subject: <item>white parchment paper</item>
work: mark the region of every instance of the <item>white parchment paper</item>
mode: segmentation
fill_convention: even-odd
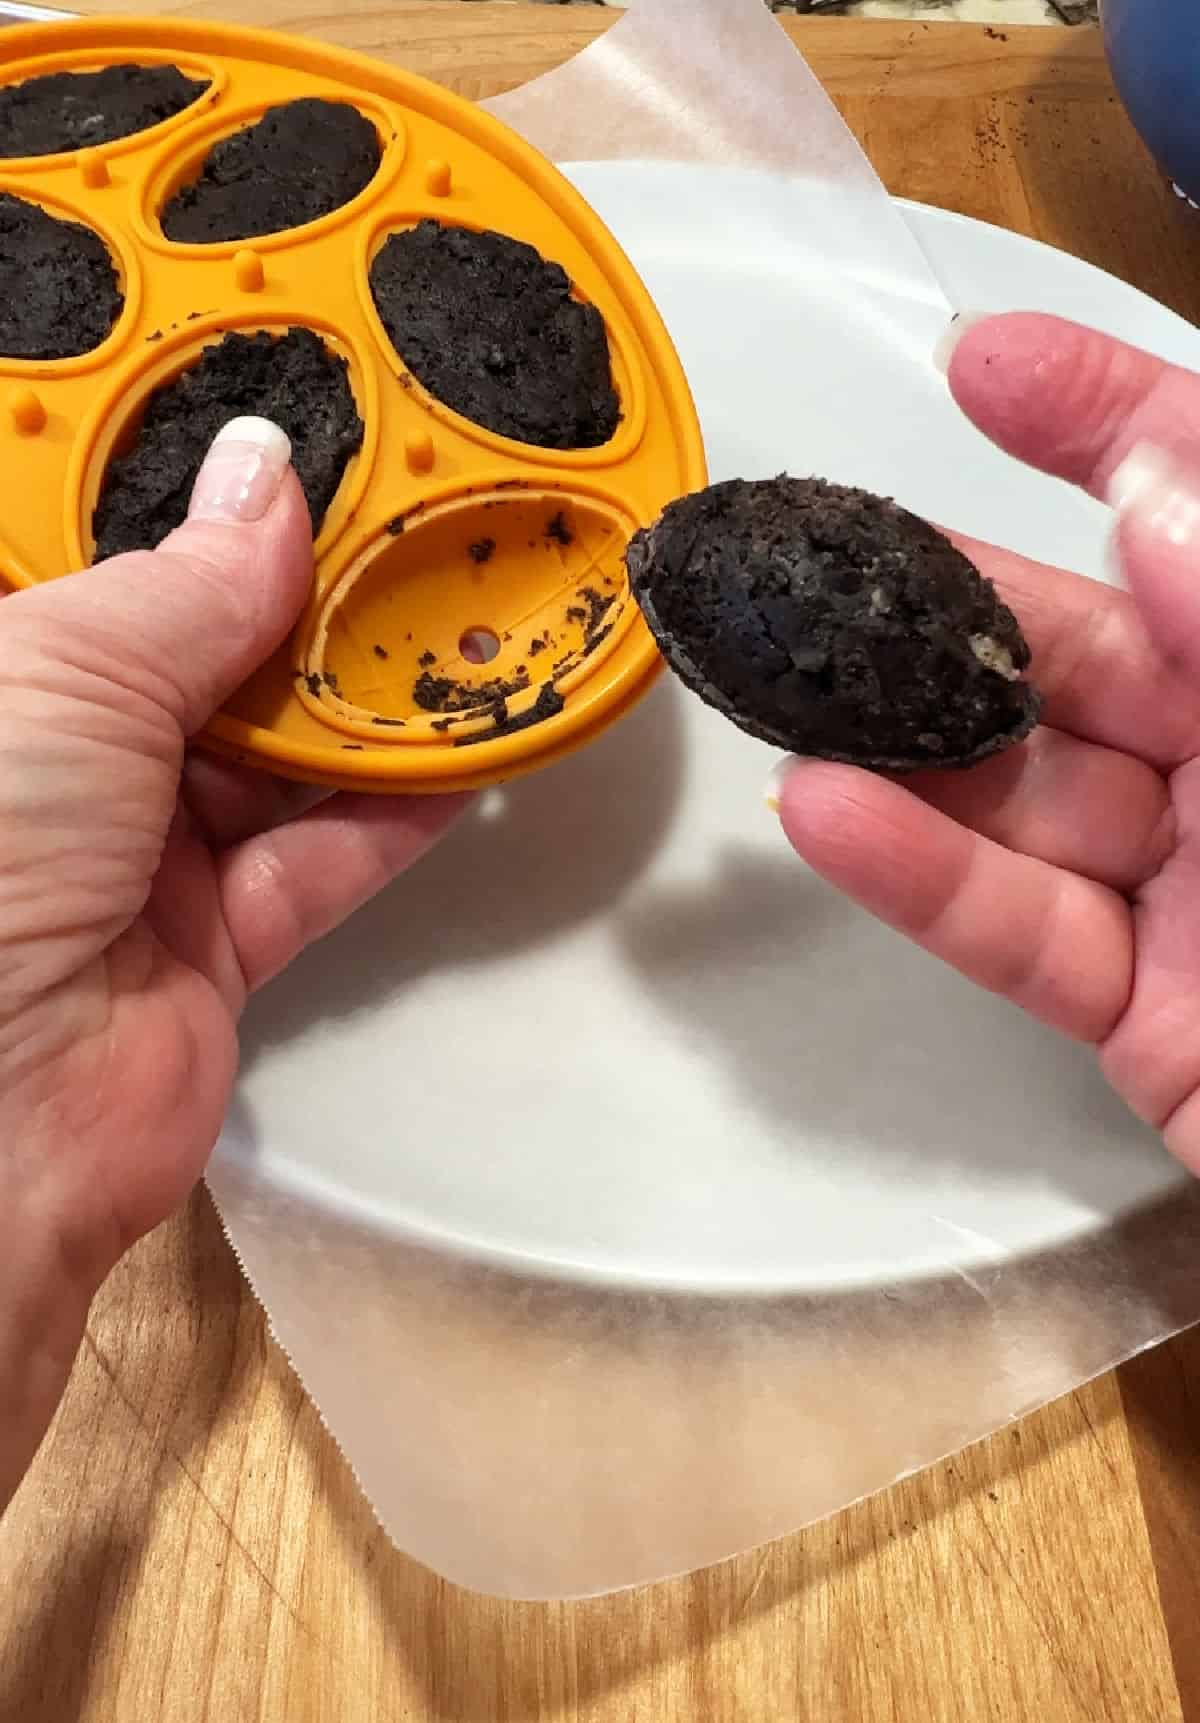
[[[248,1028],[248,1075],[209,1178],[233,1242],[272,1323],[397,1544],[458,1582],[501,1594],[544,1597],[594,1593],[701,1566],[827,1514],[1015,1418],[1200,1315],[1200,1207],[1189,1185],[1136,1205],[1115,1225],[1080,1226],[1070,1246],[1017,1254],[989,1235],[967,1269],[804,1294],[641,1285],[463,1250],[386,1224],[365,1205],[329,1195],[368,1151],[354,1133],[352,1098],[309,1183],[275,1176],[271,1136],[304,1126],[272,1105],[271,1062],[303,1046],[316,1073],[387,1024],[374,1008],[375,951],[389,940],[423,986],[439,961],[459,999],[498,961],[517,1002],[554,915],[596,914],[631,890],[622,844],[660,844],[662,783],[621,779],[622,747],[661,761],[665,705],[654,728],[620,727],[581,762],[580,800],[557,821],[536,784],[514,803],[517,828],[459,837],[412,882],[418,922],[379,911],[261,1003]],[[917,242],[816,82],[759,0],[643,0],[573,63],[490,106],[558,161],[704,162],[720,175],[756,167],[788,176],[789,219],[821,233],[820,265],[860,307],[875,339],[917,342],[910,365],[927,368],[926,334],[945,322],[950,308]],[[712,929],[693,915],[641,926],[631,949],[651,985],[695,1005],[697,1035],[712,1020],[700,997],[750,984],[760,996],[772,965],[788,963],[781,915],[802,889],[756,862],[714,904],[738,904],[729,937],[758,967],[705,969]],[[1058,1058],[920,965],[891,955],[855,925],[818,960],[834,978],[855,961],[862,990],[893,985],[918,1010],[934,1007],[985,1079],[992,1036],[1019,1079],[1023,1059],[1045,1087],[1050,1138]],[[475,1157],[481,1189],[493,1178],[498,1226],[506,1177],[492,1163],[487,1107],[514,1066],[530,1097],[584,1081],[565,1058],[545,1067],[550,1020],[573,1009],[568,984],[544,997],[546,1033],[520,1046],[495,1022],[504,1057],[490,1067],[478,1040],[461,1048],[464,1107],[443,1112],[444,1157]],[[937,1130],[939,1066],[914,1071],[915,1039],[895,1067],[896,1143]],[[375,1052],[397,1124],[395,1154],[418,1153],[411,1097],[425,1080],[414,1039]],[[604,1219],[604,1164],[573,1165],[570,1136],[539,1146],[531,1125],[529,1149]],[[1098,1156],[1124,1129],[1071,1054],[1062,1081],[1094,1126]],[[844,1062],[856,1030],[851,977],[826,1011],[827,1063]],[[680,1227],[703,1225],[703,1195],[680,1173]],[[308,1007],[325,980],[324,1027]],[[540,872],[535,853],[553,831],[551,860]],[[533,917],[515,911],[522,890],[537,898]],[[713,193],[714,246],[721,240],[721,198]],[[426,932],[442,915],[449,928],[441,944]],[[438,1153],[429,1153],[429,1191],[438,1185]],[[979,1120],[1003,1144],[1002,1122]],[[603,1108],[601,1091],[578,1104]]]

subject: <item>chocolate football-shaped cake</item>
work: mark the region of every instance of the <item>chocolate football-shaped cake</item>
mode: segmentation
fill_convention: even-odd
[[[575,297],[565,271],[529,246],[500,233],[471,231],[426,220],[390,236],[371,264],[370,283],[378,313],[401,359],[429,392],[450,408],[496,434],[542,447],[558,449],[592,448],[610,441],[621,418],[604,324],[598,310]]]
[[[690,689],[753,736],[791,752],[888,771],[970,766],[1024,738],[1038,721],[1039,696],[1021,677],[1031,657],[1015,617],[972,563],[940,531],[890,501],[824,480],[783,477],[761,482],[728,481],[672,503],[653,526],[635,535],[626,554],[632,589],[668,663]]]

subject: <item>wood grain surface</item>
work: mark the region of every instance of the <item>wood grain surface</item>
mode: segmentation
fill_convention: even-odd
[[[688,1579],[583,1605],[509,1605],[456,1592],[391,1549],[246,1294],[207,1199],[198,1194],[185,1214],[134,1251],[99,1298],[68,1396],[34,1469],[0,1528],[0,1723],[660,1723],[798,1720],[802,1723],[1107,1723],[1200,1721],[1200,1339],[1187,1335],[968,1451],[800,1535]],[[892,190],[1028,232],[1099,264],[1200,321],[1200,228],[1159,180],[1116,106],[1094,33],[800,19],[788,25]],[[480,4],[302,9],[292,0],[254,0],[253,19],[385,55],[477,97],[517,84],[583,46],[612,20],[600,11]],[[223,8],[202,0],[178,11],[217,18]]]

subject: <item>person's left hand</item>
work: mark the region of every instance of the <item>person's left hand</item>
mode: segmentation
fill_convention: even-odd
[[[122,1251],[176,1207],[199,1177],[219,1130],[237,1065],[236,1023],[248,995],[418,857],[461,809],[461,796],[397,800],[342,793],[327,799],[187,749],[188,740],[285,637],[307,594],[312,570],[310,522],[283,433],[261,420],[238,420],[218,437],[197,482],[188,521],[155,551],[117,557],[80,575],[7,596],[0,607],[0,1196],[8,1243],[0,1258],[0,1508],[7,1501],[39,1443],[67,1380],[93,1292]]]

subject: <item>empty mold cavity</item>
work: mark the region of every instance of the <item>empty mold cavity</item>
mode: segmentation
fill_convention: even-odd
[[[161,211],[161,227],[166,238],[177,243],[212,244],[268,235],[306,225],[343,207],[363,191],[378,170],[382,155],[378,129],[356,108],[343,102],[305,97],[267,110],[258,121],[216,141],[202,160],[197,176],[177,189]]]
[[[7,158],[36,157],[91,148],[145,131],[185,110],[205,93],[209,82],[191,78],[174,65],[120,64],[89,71],[59,71],[0,88],[0,156]]]
[[[78,222],[56,218],[37,204],[0,192],[0,358],[52,361],[90,353],[108,338],[121,312],[123,300],[118,274],[106,244],[94,230]]]
[[[604,322],[597,308],[577,298],[566,272],[530,246],[497,232],[477,231],[426,220],[386,238],[370,265],[370,288],[377,313],[398,356],[429,394],[479,427],[521,443],[559,450],[596,448],[611,441],[621,417]]]
[[[348,362],[308,328],[292,328],[284,332],[231,333],[204,348],[195,363],[152,392],[131,416],[103,478],[93,520],[96,559],[127,550],[154,546],[185,517],[195,477],[209,444],[224,424],[243,415],[266,417],[282,427],[292,442],[292,462],[305,494],[316,536],[352,457],[361,446],[364,430],[351,385]]]
[[[385,742],[482,740],[556,715],[566,696],[559,689],[602,648],[632,610],[622,560],[632,523],[606,502],[540,489],[463,497],[413,513],[397,533],[395,521],[331,588],[297,672],[302,696],[326,721]]]

